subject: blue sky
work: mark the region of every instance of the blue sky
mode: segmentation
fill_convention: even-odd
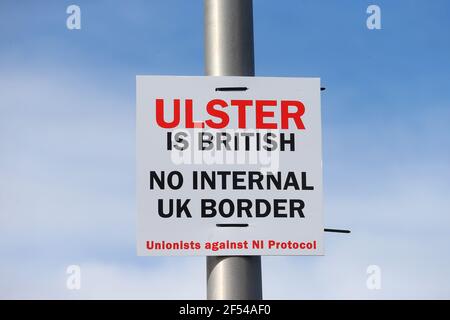
[[[0,257],[0,298],[205,298],[205,258],[165,258],[135,257],[135,75],[143,74],[203,75],[203,22],[202,1],[0,1]],[[351,228],[352,235],[325,234],[326,257],[263,257],[264,297],[277,299],[340,298],[450,298],[450,166],[450,36],[450,4],[447,0],[359,1],[270,1],[254,0],[255,54],[256,74],[260,76],[319,76],[327,89],[322,95],[325,208],[326,227]],[[81,265],[83,287],[78,291],[66,290],[66,267],[72,264]],[[71,3],[81,6],[82,29],[71,31],[66,28],[66,9]],[[382,17],[382,30],[366,29],[366,9],[369,4],[380,5]],[[382,273],[382,290],[368,290],[366,268],[374,264],[380,266]]]

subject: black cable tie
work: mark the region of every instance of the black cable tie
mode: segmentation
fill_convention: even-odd
[[[249,89],[246,87],[219,87],[214,89],[216,90],[214,91],[246,91]]]
[[[216,227],[247,227],[250,225],[246,223],[239,224],[241,223],[223,223],[221,224],[216,224]]]
[[[346,233],[347,234],[352,232],[350,230],[336,229],[331,229],[326,228],[325,227],[324,232],[342,233]]]

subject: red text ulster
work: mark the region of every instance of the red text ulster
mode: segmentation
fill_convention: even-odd
[[[220,99],[211,99],[204,107],[209,118],[202,121],[194,121],[193,117],[194,99],[174,99],[170,102],[158,97],[155,102],[156,121],[158,126],[165,129],[184,128],[203,128],[208,127],[212,129],[222,129],[230,126],[242,129],[248,128],[250,121],[255,124],[254,129],[293,129],[302,130],[306,128],[301,118],[305,112],[305,106],[301,101],[293,100],[233,100],[227,101]],[[230,123],[230,112],[236,113],[237,123]],[[184,121],[182,121],[182,112],[184,115]],[[275,115],[279,112],[279,118]]]

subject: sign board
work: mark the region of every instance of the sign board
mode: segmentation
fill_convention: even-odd
[[[137,76],[137,207],[138,211],[137,234],[137,250],[139,255],[323,255],[321,122],[320,99],[320,78],[216,77]]]

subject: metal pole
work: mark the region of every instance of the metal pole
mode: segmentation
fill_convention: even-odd
[[[205,46],[205,71],[207,75],[218,76],[254,76],[253,16],[252,0],[204,0]],[[247,300],[251,299],[258,300],[262,299],[261,256],[209,256],[207,260],[207,296],[208,300],[238,299]]]

